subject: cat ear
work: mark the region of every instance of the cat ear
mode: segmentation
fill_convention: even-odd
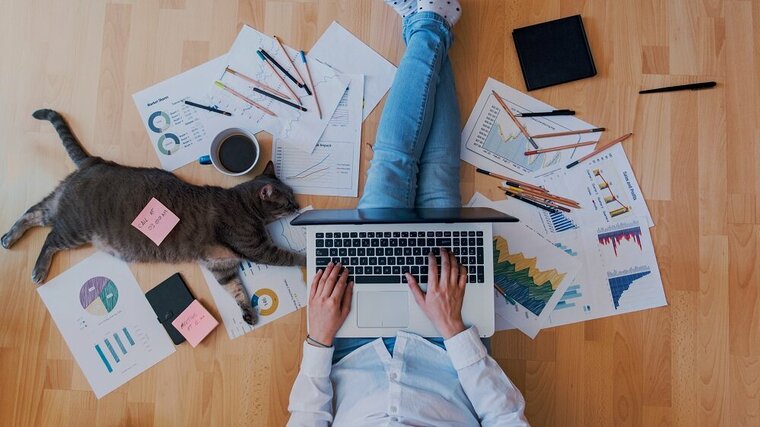
[[[273,193],[273,189],[274,191],[273,185],[269,184],[265,184],[259,191],[259,196],[261,200],[269,200]]]
[[[272,177],[272,178],[276,178],[275,169],[275,167],[272,161],[269,161],[264,170],[261,174],[266,175]]]

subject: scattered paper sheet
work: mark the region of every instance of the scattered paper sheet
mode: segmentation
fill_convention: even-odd
[[[567,289],[551,315],[547,327],[567,324],[663,306],[667,304],[657,261],[646,218],[628,218],[628,219],[595,226],[584,227],[555,245],[581,262],[583,267],[573,282]]]
[[[328,65],[341,73],[350,74],[365,74],[363,120],[370,114],[390,88],[396,73],[396,67],[339,24],[334,21],[310,50],[309,56]]]
[[[253,263],[245,260],[240,266],[240,274],[247,293],[259,316],[256,324],[252,326],[243,321],[240,309],[232,297],[216,280],[212,274],[202,266],[201,269],[208,285],[230,339],[236,338],[305,306],[308,300],[306,289],[306,271],[305,266],[280,267]],[[289,222],[298,214],[294,214],[274,222],[267,227],[271,237],[278,246],[302,253],[306,253],[306,227],[292,227]],[[312,209],[308,207],[301,211]]]
[[[540,177],[561,169],[574,160],[593,151],[595,145],[534,155],[525,156],[523,152],[535,149],[521,132],[493,95],[491,91],[496,91],[514,113],[550,111],[553,107],[493,79],[489,77],[462,132],[461,159],[480,168],[503,175],[515,177]],[[597,127],[571,116],[549,116],[543,117],[518,118],[531,135],[593,128]],[[580,135],[535,139],[540,148],[547,148],[588,141],[599,141],[600,132]]]
[[[126,263],[102,252],[98,252],[67,270],[46,284],[38,288],[38,292],[77,362],[91,386],[97,398],[104,396],[173,353],[175,349],[169,337],[161,325]]]
[[[313,94],[308,96],[304,89],[299,88],[291,82],[290,86],[309,111],[303,112],[253,91],[253,86],[245,80],[226,71],[224,66],[218,69],[216,78],[206,84],[210,89],[211,104],[238,117],[244,117],[260,130],[266,130],[289,145],[311,153],[328,124],[349,82],[348,78],[337,74],[333,69],[314,59],[311,55],[307,55],[307,60],[323,117],[319,118]],[[227,57],[229,67],[237,72],[264,83],[285,94],[291,94],[265,63],[257,55],[258,49],[263,49],[292,74],[297,75],[275,40],[248,26],[243,26],[234,43]],[[273,117],[213,84],[213,80],[219,80],[249,99],[274,112],[278,117]],[[298,51],[284,46],[308,84],[307,70],[302,62]]]
[[[218,114],[184,104],[184,100],[190,100],[206,105],[205,95],[218,70],[226,65],[226,56],[222,56],[134,94],[133,99],[144,124],[163,169],[171,171],[197,160],[200,156],[208,154],[208,149],[218,127],[213,124],[223,117]],[[233,127],[231,120],[226,121]]]
[[[358,197],[359,169],[362,115],[362,90],[364,86],[362,75],[353,75],[349,86],[339,104],[329,124],[312,153],[306,153],[296,147],[293,147],[275,137],[273,160],[275,164],[277,176],[298,194],[323,195],[349,197]]]
[[[650,228],[654,223],[634,173],[621,144],[616,145],[570,169],[564,169],[543,177],[540,183],[555,193],[569,197],[579,202],[582,209],[573,211],[569,216],[579,225],[592,225],[630,218],[644,217]]]

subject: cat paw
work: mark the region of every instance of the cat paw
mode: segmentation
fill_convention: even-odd
[[[48,272],[49,271],[37,268],[34,268],[32,274],[31,278],[34,283],[38,285],[41,285],[46,277]]]
[[[255,324],[257,319],[257,315],[255,311],[250,307],[241,307],[242,315],[243,319],[246,323],[250,325],[254,325]]]
[[[10,249],[13,243],[9,234],[4,234],[0,240],[0,244],[6,249]]]

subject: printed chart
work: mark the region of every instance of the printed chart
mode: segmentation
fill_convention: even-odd
[[[498,291],[495,297],[496,304],[495,308],[496,314],[529,336],[533,339],[544,325],[571,283],[579,267],[573,258],[533,231],[520,224],[494,224],[494,283]]]
[[[638,222],[629,222],[627,223],[619,223],[610,227],[604,227],[598,230],[597,239],[602,246],[611,246],[616,257],[619,256],[618,249],[623,242],[630,242],[638,247],[639,251],[643,250],[641,239],[642,231]]]
[[[240,309],[232,297],[219,284],[211,273],[202,266],[201,269],[208,285],[230,339],[234,339],[307,305],[307,296],[305,270],[303,266],[281,267],[254,263],[250,261],[243,261],[240,266],[240,275],[252,305],[258,314],[258,320],[254,326],[249,325],[243,321]],[[295,217],[295,214],[273,222],[267,227],[269,234],[277,246],[301,253],[306,252],[306,229],[302,227],[292,227],[289,222]],[[303,210],[312,209],[308,207]]]
[[[64,272],[43,286],[39,287],[38,291],[74,357],[98,398],[112,391],[174,352],[175,348],[167,333],[161,325],[126,263],[102,252],[97,252]]]
[[[525,156],[524,152],[535,148],[522,133],[493,95],[495,90],[514,113],[551,110],[552,107],[495,80],[489,78],[462,132],[461,159],[478,167],[507,176],[519,176],[538,177],[562,169],[573,160],[591,152],[594,145],[570,150],[565,150],[535,155]],[[572,116],[556,116],[550,117],[518,118],[531,135],[591,128],[595,127]],[[540,148],[545,148],[581,142],[598,140],[599,134],[591,134],[535,139]]]
[[[617,270],[607,273],[608,280],[613,302],[615,309],[618,309],[620,305],[620,301],[623,295],[633,284],[637,280],[650,274],[652,270],[647,266],[638,266],[622,271],[617,271]]]
[[[87,280],[82,286],[80,290],[79,298],[81,306],[90,314],[101,316],[111,312],[115,307],[118,301],[119,290],[114,283],[109,278],[102,276],[98,276]]]

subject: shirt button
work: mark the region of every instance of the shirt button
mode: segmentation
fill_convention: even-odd
[[[391,380],[395,380],[394,381],[398,378],[398,374],[394,372],[390,375]]]

